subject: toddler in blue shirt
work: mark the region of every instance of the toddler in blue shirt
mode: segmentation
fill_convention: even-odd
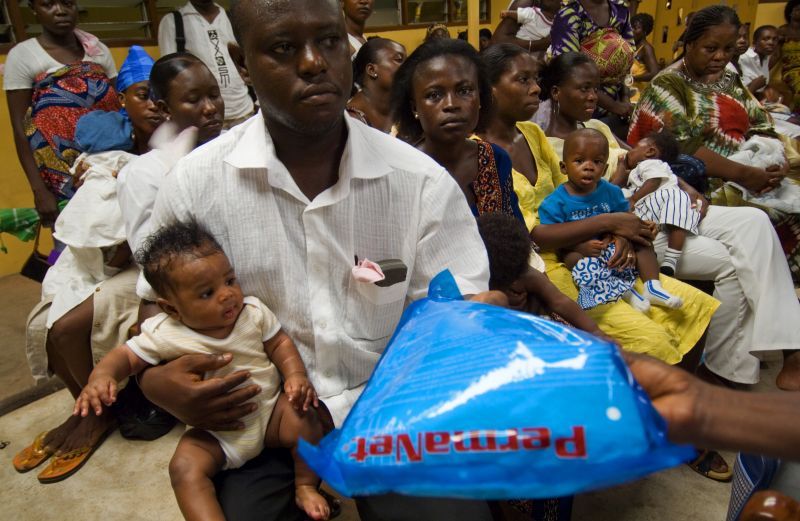
[[[614,238],[608,236],[596,238],[560,251],[562,261],[572,270],[573,278],[579,290],[578,304],[586,309],[622,298],[638,310],[647,313],[651,304],[678,309],[683,303],[679,297],[669,294],[660,284],[658,263],[653,247],[634,245],[636,253],[630,253],[620,266],[612,268],[607,264],[615,252]],[[580,129],[568,135],[564,144],[561,168],[569,179],[545,199],[539,209],[540,224],[554,224],[581,220],[600,214],[629,211],[629,205],[620,188],[602,179],[607,163],[609,152],[608,141],[604,135],[594,129]],[[637,272],[644,283],[644,292],[640,293],[633,288]]]

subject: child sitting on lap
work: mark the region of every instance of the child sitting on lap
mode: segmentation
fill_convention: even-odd
[[[657,133],[653,133],[640,140],[636,147],[629,151],[624,159],[625,169],[632,169],[628,177],[627,187],[622,191],[628,198],[635,214],[644,220],[657,222],[664,228],[668,236],[668,245],[661,263],[660,272],[673,277],[684,246],[687,232],[697,235],[701,214],[696,208],[697,202],[691,200],[688,194],[679,188],[677,176],[671,171],[668,163],[674,163],[679,153],[678,143],[668,131],[662,131]]]
[[[578,244],[566,251],[562,251],[562,260],[572,271],[573,278],[579,290],[578,304],[584,309],[615,301],[621,297],[639,311],[648,312],[651,303],[670,308],[682,307],[682,300],[664,290],[660,283],[658,264],[653,248],[635,245],[636,254],[629,254],[618,267],[609,266],[609,261],[614,256],[615,248],[613,238],[601,237]],[[609,153],[608,140],[597,130],[585,128],[571,133],[565,140],[561,168],[569,179],[547,197],[539,208],[540,224],[553,224],[582,220],[600,214],[628,211],[628,203],[620,188],[602,179]],[[637,268],[644,285],[644,295],[637,292],[633,287],[637,273],[633,266]]]
[[[98,415],[115,401],[119,381],[152,365],[190,353],[212,354],[233,353],[233,362],[210,376],[227,374],[242,369],[250,372],[252,380],[262,388],[256,410],[243,418],[245,429],[237,431],[213,432],[192,428],[181,437],[169,467],[171,480],[181,511],[186,519],[225,519],[215,495],[212,477],[222,469],[237,468],[260,453],[265,445],[291,448],[294,456],[296,503],[313,519],[328,519],[329,505],[317,490],[319,479],[295,452],[299,437],[313,443],[323,438],[324,429],[315,409],[319,402],[296,346],[280,326],[274,314],[256,297],[244,297],[228,259],[214,238],[196,223],[167,225],[149,239],[137,257],[147,280],[159,295],[158,304],[164,312],[143,322],[140,334],[110,352],[96,366],[75,405],[74,414],[88,415],[91,408]],[[281,375],[284,392],[280,393]]]
[[[529,264],[532,243],[525,225],[513,217],[499,213],[488,213],[480,216],[477,220],[479,231],[487,250],[490,268],[489,289],[503,292],[508,298],[510,308],[537,315],[548,316],[618,345],[614,339],[606,335],[590,317],[571,299],[559,291],[546,275],[533,268]]]

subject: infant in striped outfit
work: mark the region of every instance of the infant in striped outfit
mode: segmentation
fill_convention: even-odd
[[[628,199],[635,214],[643,220],[657,222],[668,236],[668,245],[660,265],[660,272],[670,276],[675,276],[687,233],[697,234],[701,216],[699,209],[705,201],[692,201],[690,196],[678,186],[678,178],[672,171],[669,165],[677,159],[679,152],[678,143],[667,130],[645,136],[624,158],[626,170],[630,170],[627,185],[622,191]]]
[[[265,446],[290,448],[295,459],[295,501],[312,520],[328,519],[330,506],[318,491],[319,479],[296,453],[299,437],[316,444],[325,434],[321,415],[325,415],[296,346],[283,330],[274,314],[257,297],[244,297],[229,260],[214,237],[195,222],[167,225],[148,239],[136,256],[147,280],[159,296],[157,303],[164,312],[143,322],[140,334],[110,352],[96,365],[75,405],[74,415],[100,414],[116,400],[118,382],[153,365],[189,354],[232,354],[232,362],[204,378],[217,377],[243,370],[249,372],[251,382],[261,386],[254,411],[242,418],[244,429],[230,431],[212,431],[190,428],[181,437],[169,467],[172,486],[185,519],[225,519],[216,497],[212,478],[221,470],[239,467],[262,452]]]

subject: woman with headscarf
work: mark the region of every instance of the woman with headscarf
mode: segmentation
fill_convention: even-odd
[[[136,270],[130,270],[130,250],[127,244],[124,225],[116,194],[116,175],[127,162],[148,150],[150,137],[163,119],[150,97],[149,76],[153,61],[141,47],[132,47],[119,75],[120,103],[125,112],[92,111],[78,121],[76,135],[86,153],[79,158],[73,171],[81,169],[80,186],[56,220],[55,236],[67,246],[43,281],[42,300],[28,316],[27,352],[32,374],[37,381],[55,373],[73,393],[80,393],[79,375],[91,372],[93,359],[103,352],[103,346],[115,346],[127,337],[129,328],[136,322],[139,301],[135,294]],[[115,424],[113,416],[70,419],[60,427],[42,435],[13,459],[17,471],[27,471],[54,452],[59,455],[39,476],[41,482],[52,482],[64,479],[79,469],[79,464],[87,459]],[[91,349],[83,356],[65,347],[75,335],[64,318],[77,309],[84,309],[87,301],[96,312],[84,340],[97,350],[93,358]]]

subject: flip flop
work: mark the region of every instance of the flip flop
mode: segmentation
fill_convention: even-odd
[[[50,463],[37,477],[40,483],[45,484],[55,483],[66,479],[75,473],[87,462],[90,457],[116,427],[116,423],[113,423],[101,436],[97,441],[94,446],[83,447],[54,457]]]
[[[14,456],[12,463],[16,471],[20,473],[25,473],[37,467],[52,455],[55,452],[44,445],[44,440],[49,431],[46,431],[39,434],[35,439],[32,444],[28,446]]]
[[[719,457],[723,461],[725,460],[716,451],[704,449],[699,452],[698,457],[693,461],[687,464],[691,469],[710,479],[721,482],[728,482],[732,480],[733,471],[730,465],[728,465],[728,470],[724,472],[713,471],[712,467],[715,457]]]

